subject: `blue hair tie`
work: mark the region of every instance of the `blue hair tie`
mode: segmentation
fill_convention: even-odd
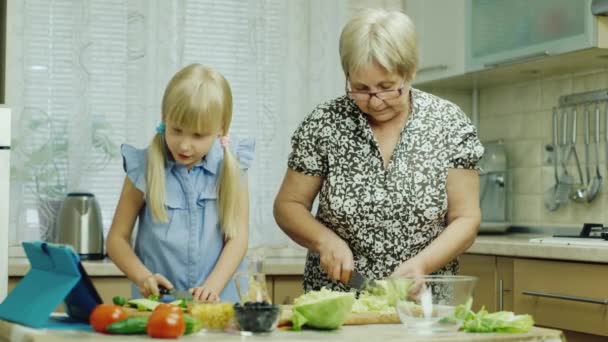
[[[165,132],[165,124],[161,122],[156,128],[156,132],[159,134],[163,135]]]

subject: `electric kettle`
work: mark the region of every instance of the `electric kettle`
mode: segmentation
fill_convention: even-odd
[[[73,192],[67,194],[59,209],[56,221],[56,229],[55,242],[59,244],[71,245],[75,252],[79,254],[82,260],[96,260],[105,258],[104,243],[103,226],[100,207],[95,197],[92,193],[82,192]]]

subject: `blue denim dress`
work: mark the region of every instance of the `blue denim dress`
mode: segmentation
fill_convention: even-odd
[[[147,204],[142,208],[138,216],[138,229],[134,251],[150,272],[163,274],[179,291],[200,286],[210,274],[218,260],[224,244],[224,239],[218,220],[217,183],[223,160],[223,149],[216,139],[207,155],[190,170],[170,160],[165,160],[166,188],[166,206],[169,223],[154,222]],[[146,171],[147,149],[137,149],[129,145],[122,145],[123,166],[128,177],[138,189],[145,193],[146,189],[145,175]],[[230,148],[239,161],[241,169],[245,172],[252,163],[254,151],[254,139],[245,139],[236,141],[232,138]],[[234,302],[239,300],[234,280],[231,280],[220,294],[220,300]],[[142,297],[134,283],[131,290],[133,298]],[[245,267],[242,263],[237,272]]]

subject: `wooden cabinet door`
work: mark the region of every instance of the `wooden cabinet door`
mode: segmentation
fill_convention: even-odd
[[[514,259],[506,257],[496,257],[497,279],[497,311],[513,311],[513,299],[514,291],[513,293],[514,281]]]
[[[496,256],[468,254],[460,256],[460,275],[464,275],[475,276],[479,278],[474,290],[473,301],[473,310],[477,311],[483,306],[490,312],[496,311],[497,307],[497,285],[496,262]]]
[[[608,336],[608,279],[608,266],[604,264],[597,264],[555,261],[520,259],[514,259],[514,312],[532,314],[537,325],[562,329],[597,335]]]
[[[273,283],[274,289],[273,302],[276,304],[293,304],[293,300],[297,297],[304,293],[303,286],[303,279],[302,275],[277,275],[273,277]]]

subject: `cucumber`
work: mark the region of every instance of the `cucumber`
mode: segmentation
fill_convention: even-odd
[[[154,301],[144,298],[141,298],[137,299],[132,299],[127,302],[128,305],[138,308],[138,310],[143,311],[153,311],[160,303],[161,302]]]
[[[185,330],[184,334],[186,335],[195,333],[202,329],[202,325],[199,319],[195,318],[190,315],[184,315],[183,318],[184,318],[185,326]]]
[[[125,297],[121,296],[114,296],[112,299],[112,300],[115,305],[124,306],[126,302],[126,301]]]
[[[106,327],[106,332],[113,334],[146,334],[146,328],[149,317],[145,316],[134,316],[123,320],[112,323]]]

